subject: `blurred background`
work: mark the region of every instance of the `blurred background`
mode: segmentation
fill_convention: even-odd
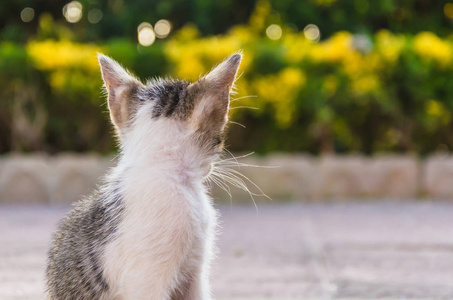
[[[43,299],[43,268],[48,241],[57,221],[68,209],[68,205],[93,189],[112,162],[117,150],[110,125],[96,54],[101,52],[114,58],[143,80],[158,76],[168,76],[196,80],[232,53],[242,49],[244,55],[231,104],[227,149],[238,156],[254,152],[240,161],[271,168],[240,168],[242,172],[274,200],[257,197],[232,188],[232,201],[227,193],[213,187],[214,198],[222,214],[224,233],[219,239],[220,256],[214,268],[213,292],[221,299],[240,298],[393,298],[453,299],[453,158],[449,155],[453,145],[453,2],[441,0],[305,0],[159,0],[154,1],[132,0],[2,0],[0,4],[0,229],[0,299]],[[262,193],[244,178],[254,193]]]
[[[231,151],[282,152],[337,153],[358,153],[371,154],[387,152],[426,154],[436,151],[448,151],[453,145],[452,119],[453,99],[453,61],[452,46],[453,3],[446,1],[413,0],[403,1],[332,0],[280,1],[225,0],[161,1],[118,0],[52,1],[3,0],[0,9],[0,153],[42,151],[53,153],[64,151],[112,153],[115,149],[100,88],[101,82],[95,52],[102,52],[118,60],[142,79],[167,75],[195,80],[233,52],[242,49],[244,53],[234,106],[251,106],[259,109],[238,109],[232,111],[233,120],[245,125],[247,130],[231,125],[228,143]]]

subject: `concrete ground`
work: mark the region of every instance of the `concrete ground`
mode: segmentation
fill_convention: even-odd
[[[416,201],[400,203],[376,202],[369,203],[350,202],[339,204],[288,204],[258,205],[258,211],[252,206],[220,206],[222,231],[218,238],[219,256],[214,262],[212,279],[213,291],[217,299],[376,299],[384,298],[403,299],[453,299],[453,204]],[[0,299],[43,299],[45,252],[56,223],[68,209],[40,206],[26,207],[0,206]]]

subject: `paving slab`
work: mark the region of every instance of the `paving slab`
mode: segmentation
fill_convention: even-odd
[[[258,204],[258,210],[252,205],[226,205],[218,206],[221,216],[221,228],[217,243],[219,252],[212,269],[212,280],[213,292],[217,299],[426,299],[453,299],[453,204],[445,202],[412,201],[397,203],[381,200],[372,202],[355,202],[310,204],[290,203]],[[69,207],[29,206],[2,206],[0,208],[0,299],[44,299],[44,271],[47,247],[57,222],[67,211]]]

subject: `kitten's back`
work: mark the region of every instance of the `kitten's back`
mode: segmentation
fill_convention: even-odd
[[[96,192],[91,196],[78,202],[75,207],[60,223],[58,231],[54,236],[48,257],[48,265],[46,271],[48,282],[48,293],[51,299],[103,299],[108,293],[109,287],[102,273],[101,256],[108,241],[114,237],[116,228],[120,220],[122,209],[121,200],[117,197],[111,201],[104,201],[102,193]]]

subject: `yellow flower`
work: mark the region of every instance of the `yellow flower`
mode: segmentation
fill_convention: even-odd
[[[351,33],[345,31],[341,31],[334,34],[331,38],[324,42],[320,44],[316,44],[313,48],[311,55],[314,60],[319,62],[323,62],[323,61],[331,63],[340,62],[346,57],[356,51],[352,47],[352,37]]]
[[[242,25],[232,27],[228,32],[228,35],[234,36],[237,39],[242,43],[245,43],[250,42],[257,38],[257,37],[254,32],[251,31],[250,27],[249,27]]]
[[[363,95],[369,93],[378,89],[380,85],[380,83],[378,77],[374,75],[369,75],[367,76],[362,76],[352,80],[352,89],[355,93],[359,95]]]
[[[255,31],[257,32],[261,32],[264,28],[266,24],[265,24],[271,11],[271,7],[270,3],[266,0],[259,0],[256,5],[254,10],[249,20],[250,27]]]
[[[182,78],[189,80],[195,81],[198,80],[199,76],[205,73],[205,69],[203,65],[199,59],[197,57],[193,56],[186,56],[184,62],[182,63],[177,64],[175,71],[176,76]]]
[[[404,47],[405,41],[403,35],[394,35],[387,30],[380,30],[376,35],[376,50],[389,62],[394,63],[398,59],[402,49]]]
[[[57,70],[52,73],[50,79],[50,85],[55,88],[58,89],[62,89],[62,88],[65,84],[68,77],[68,76],[67,72],[64,71],[60,69],[61,70]]]
[[[173,64],[174,68],[173,74],[179,77],[191,80],[196,80],[202,75],[206,74],[214,65],[219,63],[224,59],[241,49],[241,41],[235,35],[231,34],[202,38],[188,38],[193,35],[198,31],[191,26],[188,28],[183,28],[182,31],[186,32],[178,37],[167,42],[165,50]],[[241,68],[245,65],[250,64],[252,56],[246,57],[243,62]]]
[[[175,36],[174,35],[173,40],[182,41],[190,41],[188,42],[195,40],[198,36],[199,38],[200,33],[198,29],[195,25],[189,23],[179,30]]]
[[[413,44],[414,51],[420,56],[429,60],[434,60],[440,65],[444,67],[451,63],[453,56],[452,52],[452,48],[449,43],[442,40],[433,33],[431,32],[421,32],[416,35]]]
[[[280,77],[280,79],[284,81],[287,85],[294,88],[295,87],[299,87],[304,84],[306,80],[305,76],[300,69],[292,68],[285,68],[284,70],[279,73]]]
[[[324,78],[323,85],[324,90],[327,92],[328,96],[333,96],[337,90],[338,88],[339,83],[337,78],[336,77],[332,75],[329,75]]]
[[[451,112],[440,102],[436,100],[432,99],[429,99],[425,106],[426,113],[433,118],[440,120],[442,123],[447,124],[451,121]]]
[[[286,54],[286,58],[289,63],[297,63],[301,61],[308,56],[309,56],[315,44],[304,37],[303,32],[299,33],[291,33],[287,32],[282,38],[282,42],[285,46],[287,50]]]
[[[282,127],[286,127],[290,125],[294,117],[296,97],[297,97],[300,90],[305,84],[306,78],[305,74],[300,69],[292,68],[286,68],[278,73],[259,78],[252,82],[254,90],[258,96],[259,100],[269,103],[275,108],[276,112],[275,118],[278,124]]]
[[[97,52],[102,52],[100,47],[88,44],[79,44],[68,41],[59,41],[47,40],[42,42],[34,41],[30,42],[27,47],[28,52],[33,59],[38,69],[45,70],[53,70],[72,66],[89,70],[98,70]]]
[[[356,77],[363,73],[364,70],[367,66],[366,57],[363,57],[360,53],[351,51],[350,53],[345,54],[343,59],[342,61],[342,65],[345,73],[351,77]]]

